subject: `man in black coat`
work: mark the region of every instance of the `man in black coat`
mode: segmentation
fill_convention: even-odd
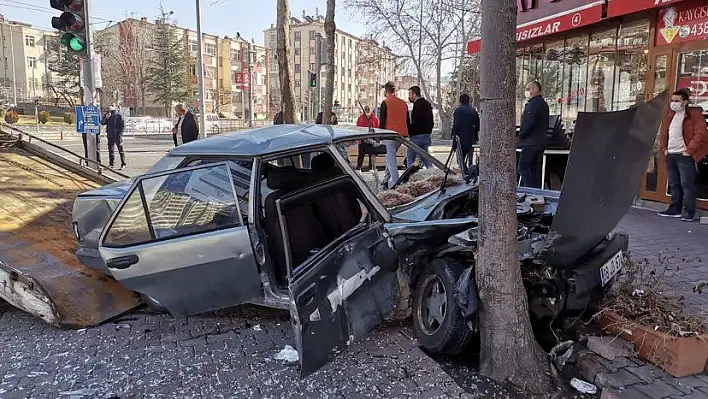
[[[548,105],[542,96],[542,89],[541,84],[535,81],[527,84],[525,94],[528,101],[524,108],[518,140],[521,150],[518,163],[518,170],[521,177],[521,186],[541,188],[541,177],[539,171],[539,163],[545,150],[546,142],[546,133],[549,126],[549,109]]]
[[[109,167],[113,169],[115,160],[114,151],[114,147],[118,148],[121,164],[120,169],[123,170],[126,166],[122,135],[124,131],[124,121],[121,114],[116,110],[115,106],[111,105],[108,112],[103,117],[100,122],[102,125],[106,126],[106,132],[109,157]]]
[[[179,104],[174,107],[179,118],[178,121],[173,129],[173,139],[175,146],[178,146],[177,132],[181,135],[183,144],[196,140],[199,136],[199,128],[193,113],[186,108],[183,104]]]
[[[467,177],[472,169],[473,151],[473,146],[477,143],[479,138],[480,122],[479,114],[470,104],[470,98],[468,94],[461,94],[459,99],[460,104],[454,111],[453,116],[452,135],[456,136],[460,147],[461,163],[461,168]]]
[[[431,144],[431,135],[434,125],[433,109],[431,103],[421,96],[421,89],[417,86],[412,86],[409,90],[409,101],[414,104],[410,116],[410,123],[408,127],[408,134],[410,141],[427,151]],[[407,166],[413,165],[418,154],[410,148],[407,153],[406,162]],[[432,165],[427,159],[422,159],[423,164],[429,169]]]

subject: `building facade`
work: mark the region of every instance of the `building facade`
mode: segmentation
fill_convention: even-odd
[[[519,85],[517,89],[517,118],[521,113],[525,102],[523,98],[524,82],[538,80],[543,86],[544,96],[553,114],[561,116],[566,128],[571,130],[578,112],[597,112],[622,110],[649,99],[666,90],[671,92],[683,88],[690,90],[692,103],[708,111],[708,3],[704,0],[564,0],[553,2],[521,0],[517,20],[517,70]],[[664,155],[659,153],[657,140],[641,185],[639,198],[651,201],[669,202]],[[699,162],[699,207],[708,210],[708,157]],[[481,40],[477,39],[468,43],[468,53],[479,52]]]

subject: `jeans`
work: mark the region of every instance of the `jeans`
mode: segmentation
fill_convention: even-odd
[[[386,172],[384,176],[384,183],[387,183],[389,188],[390,188],[398,181],[399,177],[398,167],[396,157],[397,152],[401,145],[400,142],[393,140],[385,140],[381,142],[384,144],[386,148],[385,164],[386,168]]]
[[[122,136],[119,135],[115,137],[111,135],[107,136],[107,141],[109,157],[109,166],[113,167],[115,158],[114,153],[114,146],[117,147],[121,162],[121,166],[126,164],[125,160],[125,156],[123,148],[123,143]]]
[[[696,194],[697,190],[696,186],[697,170],[695,160],[690,156],[685,156],[681,154],[668,154],[666,157],[666,164],[669,189],[672,199],[669,211],[678,213],[685,209],[685,213],[690,217],[695,217],[695,210]]]
[[[423,134],[419,135],[409,136],[410,141],[422,148],[427,152],[431,144],[431,136],[428,134]],[[407,155],[406,157],[407,161],[406,166],[409,167],[414,164],[415,160],[420,155],[413,150],[410,147],[407,151]],[[431,162],[421,156],[422,161],[426,168],[431,168],[432,166]]]
[[[521,185],[526,187],[541,188],[541,182],[539,170],[539,162],[544,151],[543,149],[530,147],[522,147],[518,162],[518,171],[521,177]]]

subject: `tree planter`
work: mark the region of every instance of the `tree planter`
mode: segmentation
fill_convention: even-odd
[[[685,337],[679,337],[671,336],[647,326],[639,324],[611,311],[605,311],[597,316],[597,322],[604,331],[617,335],[632,343],[641,357],[656,365],[675,377],[681,377],[708,372],[708,335]]]

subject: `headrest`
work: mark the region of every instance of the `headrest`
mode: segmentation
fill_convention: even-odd
[[[264,172],[267,180],[267,186],[272,190],[278,190],[282,189],[295,188],[303,184],[303,179],[307,179],[311,174],[311,172],[307,170],[297,169],[291,166],[283,166],[285,167],[269,168]]]
[[[320,173],[327,172],[331,172],[335,165],[335,161],[331,155],[327,153],[322,153],[312,158],[311,163],[311,168],[313,172]]]

